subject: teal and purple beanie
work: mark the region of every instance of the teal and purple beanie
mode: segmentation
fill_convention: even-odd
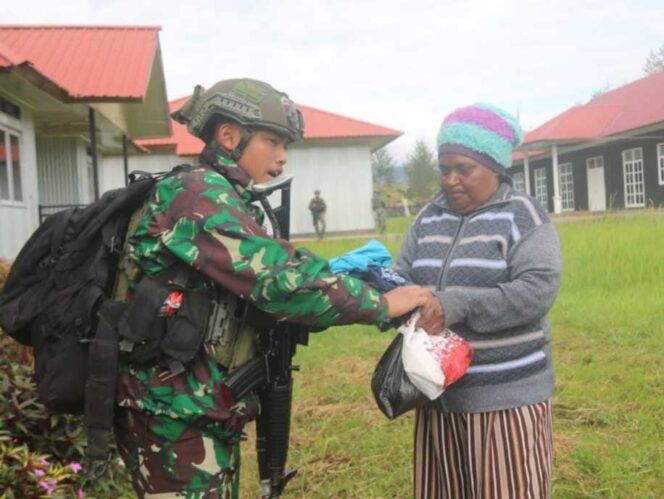
[[[437,137],[438,154],[457,154],[469,157],[497,173],[503,175],[512,163],[512,150],[522,142],[522,130],[517,120],[512,115],[501,109],[486,103],[476,103],[469,106],[456,109],[444,119]]]

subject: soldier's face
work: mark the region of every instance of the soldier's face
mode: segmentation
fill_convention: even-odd
[[[256,183],[262,183],[280,175],[283,171],[284,166],[287,161],[287,152],[288,140],[274,133],[264,130],[257,130],[252,135],[238,163],[238,164],[251,178]]]

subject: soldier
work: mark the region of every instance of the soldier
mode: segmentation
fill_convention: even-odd
[[[320,240],[325,236],[326,223],[325,217],[326,209],[326,203],[320,194],[320,190],[315,190],[314,195],[309,204],[309,209],[312,214],[313,224],[317,235]]]
[[[380,234],[385,233],[386,229],[386,219],[387,215],[385,202],[379,194],[375,193],[372,199],[372,205],[376,227]]]
[[[252,204],[252,186],[281,175],[287,158],[286,145],[303,137],[302,117],[289,97],[265,83],[249,79],[223,80],[204,92],[201,86],[173,117],[206,143],[200,158],[200,166],[184,170],[159,182],[142,212],[135,229],[129,231],[126,252],[129,300],[145,278],[167,274],[182,265],[196,271],[195,286],[212,286],[225,301],[231,312],[223,343],[207,334],[192,364],[179,373],[159,364],[150,365],[122,364],[118,380],[116,430],[119,450],[131,474],[133,486],[140,497],[238,498],[239,492],[240,440],[244,424],[256,416],[259,408],[253,394],[236,401],[222,382],[228,377],[229,364],[237,365],[251,357],[252,320],[262,310],[272,319],[289,321],[321,329],[334,325],[354,323],[378,324],[387,318],[397,317],[424,303],[431,295],[423,287],[407,286],[382,295],[356,278],[331,275],[327,261],[304,249],[296,249],[286,241],[270,237],[262,227],[263,212]]]

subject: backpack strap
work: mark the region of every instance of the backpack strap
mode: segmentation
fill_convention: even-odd
[[[147,209],[147,202],[144,202],[139,209],[134,212],[129,222],[120,259],[118,265],[118,269],[114,289],[111,296],[115,301],[126,302],[128,294],[129,282],[135,279],[140,270],[129,257],[128,245],[130,237],[135,233]]]
[[[113,440],[113,421],[117,376],[118,354],[118,342],[116,325],[125,307],[124,304],[108,300],[99,311],[99,319],[95,337],[90,343],[88,364],[89,368],[85,391],[85,423],[87,430],[87,443],[86,456],[89,461],[88,479],[95,479],[105,472],[110,456],[110,447]]]

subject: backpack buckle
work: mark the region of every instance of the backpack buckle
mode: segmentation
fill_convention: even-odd
[[[120,252],[121,241],[119,236],[112,236],[109,243],[109,251],[113,254],[119,254]]]

